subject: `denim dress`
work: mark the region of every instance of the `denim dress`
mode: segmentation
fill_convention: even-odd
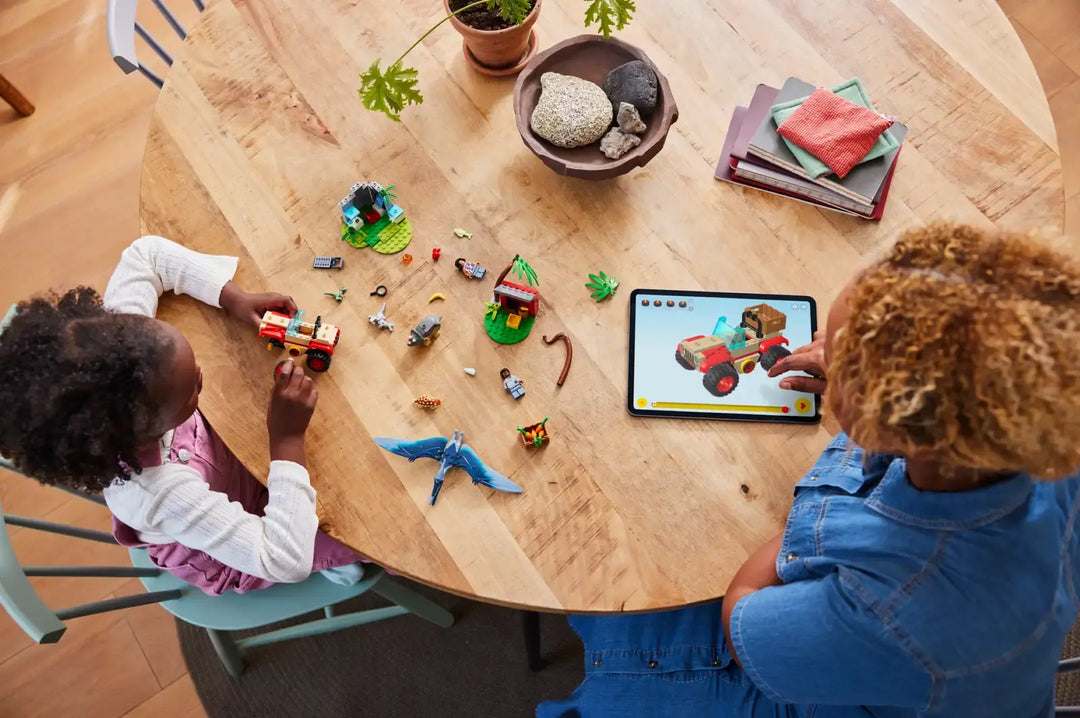
[[[955,493],[923,492],[910,485],[903,458],[883,455],[867,456],[842,433],[833,440],[813,468],[798,483],[775,568],[783,583],[742,597],[731,614],[731,635],[742,669],[733,661],[721,623],[721,601],[656,614],[571,617],[570,622],[585,644],[585,680],[567,700],[545,702],[537,708],[537,718],[684,718],[700,716],[831,718],[1050,718],[1053,714],[1055,668],[1063,642],[1077,615],[1080,544],[1076,531],[1078,476],[1046,483],[1017,474],[980,489]]]

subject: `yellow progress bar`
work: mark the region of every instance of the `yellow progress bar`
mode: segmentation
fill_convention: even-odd
[[[721,409],[742,412],[777,413],[784,413],[784,407],[770,406],[742,405],[731,405],[700,403],[668,402],[652,402],[651,406],[654,408],[666,409],[711,410]]]

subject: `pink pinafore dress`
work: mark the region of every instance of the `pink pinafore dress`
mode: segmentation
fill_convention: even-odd
[[[239,502],[248,513],[263,516],[269,497],[268,490],[254,477],[228,449],[197,410],[186,422],[176,428],[169,454],[169,461],[184,464],[198,471],[213,491],[226,494],[231,501]],[[179,543],[149,544],[141,541],[136,531],[113,517],[113,532],[117,542],[126,547],[145,547],[154,564],[209,594],[218,595],[228,591],[240,593],[272,586],[273,582],[247,574],[227,566],[202,551],[189,548]],[[320,529],[316,534],[312,572],[348,565],[364,560],[361,556]],[[160,451],[156,449],[138,457],[144,467],[162,465]]]

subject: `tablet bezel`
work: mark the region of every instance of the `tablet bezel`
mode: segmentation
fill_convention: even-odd
[[[699,291],[638,288],[632,291],[630,297],[627,395],[626,406],[628,413],[635,417],[650,418],[671,418],[803,424],[818,424],[821,420],[821,395],[814,395],[814,413],[810,415],[785,414],[781,415],[750,413],[713,413],[672,410],[642,410],[634,406],[634,371],[637,309],[640,295],[704,298],[739,298],[756,301],[806,302],[810,303],[811,336],[817,331],[817,306],[813,297],[802,295]]]

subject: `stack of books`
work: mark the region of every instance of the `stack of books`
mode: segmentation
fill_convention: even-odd
[[[780,136],[772,109],[808,97],[816,88],[812,85],[792,76],[779,89],[762,84],[758,85],[750,104],[736,107],[716,171],[717,179],[787,197],[827,209],[872,220],[881,219],[900,151],[908,128],[896,120],[881,137],[891,149],[854,167],[842,179],[832,172],[813,177],[796,156],[787,140]]]

